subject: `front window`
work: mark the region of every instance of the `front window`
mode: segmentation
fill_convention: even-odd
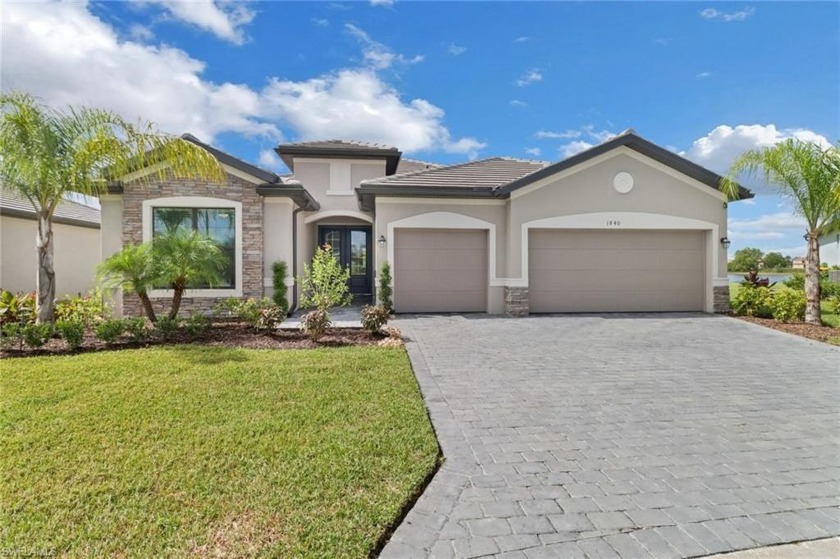
[[[235,287],[236,281],[235,251],[236,243],[235,208],[195,208],[173,207],[153,207],[152,212],[152,230],[153,238],[158,236],[181,231],[195,231],[212,239],[217,245],[225,256],[226,260],[220,275],[222,280],[216,285],[198,285],[194,288],[204,288],[230,289]]]

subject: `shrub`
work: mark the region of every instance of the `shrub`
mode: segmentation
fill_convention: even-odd
[[[773,318],[781,322],[803,321],[805,317],[806,307],[806,299],[805,292],[788,289],[774,294],[771,305]]]
[[[56,322],[55,327],[61,337],[65,342],[69,350],[74,351],[81,347],[84,341],[85,325],[82,321],[76,320],[60,320]]]
[[[171,320],[168,316],[162,316],[157,321],[154,326],[155,335],[162,340],[166,341],[170,339],[178,329],[180,324],[180,320],[176,318]]]
[[[804,291],[805,277],[804,273],[800,272],[795,272],[792,276],[783,282],[784,285],[792,289]]]
[[[0,290],[0,324],[19,323],[30,323],[35,321],[35,297],[33,293],[23,294],[15,294],[6,290]]]
[[[207,317],[200,313],[193,313],[183,323],[185,332],[192,337],[196,337],[208,331],[210,327],[210,322]]]
[[[772,287],[776,283],[770,283],[768,278],[760,278],[757,271],[750,271],[744,276],[744,280],[740,283],[745,286],[752,287]]]
[[[270,331],[276,329],[286,316],[285,312],[271,299],[265,297],[261,299],[250,298],[243,300],[231,298],[219,303],[216,308],[217,313],[229,317],[235,317],[245,322],[253,329],[259,331]]]
[[[829,281],[827,270],[820,272],[819,286],[820,299],[825,300],[840,294],[840,283]],[[788,287],[795,290],[804,291],[805,285],[805,274],[801,272],[796,272],[787,280],[783,283]]]
[[[820,299],[826,300],[834,298],[840,296],[840,283],[826,280],[821,282],[820,287]]]
[[[80,322],[84,325],[89,327],[109,316],[110,312],[109,306],[105,304],[103,294],[100,289],[95,289],[83,296],[70,296],[56,303],[56,321],[65,321]]]
[[[129,318],[123,320],[124,327],[124,331],[133,342],[140,343],[146,340],[149,336],[150,332],[147,326],[146,319],[141,317]]]
[[[24,340],[23,333],[24,325],[19,323],[14,322],[3,325],[0,329],[0,345],[5,349],[11,349],[15,348],[19,350],[23,350]]]
[[[378,333],[383,326],[385,326],[390,318],[390,313],[388,308],[384,305],[370,306],[366,305],[361,308],[361,319],[362,327],[369,332],[374,333]]]
[[[342,269],[330,246],[325,245],[317,248],[310,265],[304,263],[304,272],[300,282],[301,286],[300,305],[305,308],[313,308],[323,311],[327,311],[334,306],[346,306],[352,303],[352,296],[349,290],[348,283],[350,273],[349,269]]]
[[[301,318],[301,328],[313,341],[317,341],[324,336],[331,323],[329,315],[326,311],[316,309],[305,314]]]
[[[772,300],[773,296],[769,288],[765,287],[751,287],[746,283],[738,292],[736,296],[732,299],[732,309],[735,314],[768,318],[772,316]]]
[[[117,319],[107,319],[95,326],[94,331],[95,337],[101,341],[109,345],[114,343],[125,332],[125,325],[123,320]]]
[[[39,348],[46,344],[49,340],[53,333],[53,328],[52,324],[43,323],[39,324],[28,324],[23,326],[22,333],[26,345],[34,349]]]
[[[287,271],[287,264],[282,261],[273,262],[272,269],[273,300],[282,312],[284,316],[288,314],[287,287],[286,283]]]
[[[218,302],[213,310],[216,316],[224,318],[240,318],[240,307],[242,303],[242,300],[236,297],[229,297]]]
[[[829,300],[829,310],[833,313],[831,314],[836,314],[840,315],[840,295],[833,295]]]
[[[379,280],[379,285],[378,296],[380,304],[387,308],[389,313],[393,313],[392,288],[392,281],[390,264],[386,261],[382,265],[380,269]]]
[[[391,338],[402,339],[402,333],[400,329],[394,326],[387,326],[382,329],[382,333],[386,335],[387,337]]]

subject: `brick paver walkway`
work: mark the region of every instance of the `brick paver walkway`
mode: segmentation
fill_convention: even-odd
[[[522,319],[446,316],[400,318],[397,324],[410,339],[407,347],[447,461],[381,554],[386,558],[437,557],[690,557],[840,535],[840,348],[798,338],[725,317],[699,315],[530,317]]]

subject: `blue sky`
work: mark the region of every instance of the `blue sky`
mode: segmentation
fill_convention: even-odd
[[[148,0],[144,2],[6,2],[2,16],[3,45],[2,88],[25,88],[53,105],[82,104],[111,108],[131,118],[151,119],[169,133],[191,132],[240,157],[278,171],[284,170],[270,148],[283,141],[336,138],[359,139],[398,145],[409,157],[446,163],[496,155],[558,160],[631,127],[643,136],[720,173],[738,153],[792,136],[824,143],[840,139],[840,3],[491,2],[257,2]],[[730,205],[731,252],[746,245],[797,255],[803,251],[803,223],[761,184],[752,184],[759,194],[753,202]]]

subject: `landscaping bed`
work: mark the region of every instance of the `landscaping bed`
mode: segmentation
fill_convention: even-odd
[[[375,553],[391,529],[437,468],[439,450],[405,350],[364,346],[276,351],[192,345],[17,359],[0,368],[0,433],[4,448],[0,458],[0,548],[35,550],[45,555],[75,557],[365,557]],[[211,336],[223,345],[228,328],[218,327]],[[342,344],[358,340],[361,332],[343,333]],[[264,340],[298,339],[290,331]]]
[[[298,328],[278,329],[270,333],[256,331],[250,328],[245,323],[226,321],[214,322],[202,332],[192,334],[182,330],[174,331],[168,340],[153,338],[139,342],[123,339],[111,344],[107,344],[98,339],[91,331],[86,332],[82,347],[74,352],[69,351],[65,342],[57,337],[52,337],[42,348],[34,349],[25,347],[21,350],[14,348],[6,348],[0,351],[0,357],[10,357],[64,354],[165,345],[196,344],[219,347],[232,347],[258,349],[309,349],[321,347],[333,347],[371,345],[376,345],[390,339],[381,334],[373,334],[360,328],[338,328],[328,330],[325,336],[315,342]]]
[[[799,322],[782,323],[771,318],[762,318],[756,317],[731,315],[735,318],[755,324],[811,339],[836,345],[840,345],[840,329],[829,326],[820,326]]]

